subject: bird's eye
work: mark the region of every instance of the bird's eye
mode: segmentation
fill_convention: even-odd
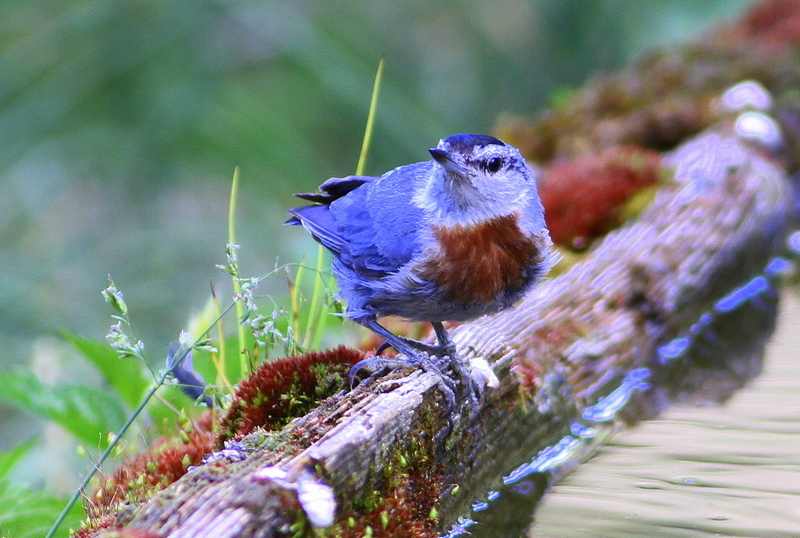
[[[502,167],[503,163],[503,159],[499,157],[493,157],[486,162],[486,168],[489,172],[493,173],[498,171]]]

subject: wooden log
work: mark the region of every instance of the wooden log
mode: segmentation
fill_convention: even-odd
[[[458,349],[472,361],[474,373],[496,386],[486,389],[475,417],[465,414],[453,425],[443,412],[434,374],[401,370],[350,392],[338,394],[276,433],[256,433],[220,452],[145,503],[118,518],[122,528],[169,538],[302,536],[316,528],[329,528],[326,536],[436,536],[469,514],[472,502],[501,487],[515,467],[546,478],[530,482],[538,489],[570,468],[598,438],[597,430],[655,414],[680,392],[699,385],[696,374],[701,370],[736,387],[757,371],[762,341],[749,339],[747,320],[728,342],[745,349],[735,365],[716,360],[709,351],[692,373],[686,369],[688,353],[715,311],[722,315],[718,303],[756,277],[783,247],[792,209],[792,193],[784,171],[761,149],[740,140],[725,124],[702,134],[664,157],[664,170],[672,175],[638,218],[608,236],[571,270],[540,285],[515,309],[460,326],[453,332]],[[761,327],[768,331],[770,312],[767,308]],[[683,356],[673,350],[683,337]]]

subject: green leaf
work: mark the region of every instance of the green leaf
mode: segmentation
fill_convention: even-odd
[[[86,386],[72,385],[61,385],[51,386],[44,383],[31,373],[22,371],[3,372],[4,387],[0,394],[0,400],[8,404],[37,414],[55,422],[77,437],[82,442],[91,447],[105,447],[108,442],[106,432],[117,431],[126,420],[126,412],[119,398],[98,389]]]
[[[6,478],[11,469],[38,444],[40,438],[34,437],[29,440],[0,455],[0,531],[5,536],[13,536],[17,538],[33,538],[45,535],[53,521],[58,517],[65,504],[65,499],[57,498],[42,490],[25,487],[13,486]],[[64,530],[55,536],[68,537],[68,527],[78,528],[83,513],[77,506],[68,513]]]
[[[62,336],[87,358],[101,373],[112,388],[130,409],[135,409],[155,382],[150,371],[137,360],[128,358],[124,359],[119,357],[115,350],[103,342],[78,337],[67,332],[63,332]],[[164,420],[173,419],[175,415],[175,408],[179,409],[193,402],[178,389],[174,387],[165,386],[159,390],[160,398],[151,400],[146,408],[149,419],[157,424]]]
[[[120,358],[116,351],[105,343],[78,337],[67,332],[62,332],[62,336],[68,341],[94,365],[129,408],[133,409],[139,404],[143,396],[153,382],[152,375],[142,363],[134,359],[126,358]]]
[[[36,446],[39,440],[38,435],[4,453],[0,453],[0,480],[5,478],[13,467]]]
[[[16,538],[40,538],[46,534],[53,522],[59,515],[67,500],[54,497],[43,490],[11,486],[7,480],[0,480],[0,531],[5,536],[12,536]],[[68,514],[60,531],[56,533],[54,538],[65,538],[69,536],[69,528],[78,529],[83,515],[80,506],[75,505]]]

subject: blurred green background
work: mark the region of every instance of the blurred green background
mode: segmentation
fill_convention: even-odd
[[[63,375],[82,371],[57,340],[60,329],[101,340],[107,332],[111,311],[100,295],[110,274],[125,293],[137,337],[145,340],[150,358],[159,361],[192,314],[206,304],[211,282],[229,298],[228,279],[214,264],[224,263],[228,194],[234,165],[242,166],[241,199],[238,210],[240,259],[244,276],[263,274],[279,262],[299,261],[305,252],[313,257],[317,247],[301,230],[281,228],[293,192],[312,190],[324,179],[355,171],[375,70],[382,54],[387,63],[367,173],[378,174],[397,165],[427,159],[426,149],[450,133],[490,131],[500,114],[532,115],[562,90],[579,87],[591,74],[616,70],[647,49],[691,40],[711,25],[733,17],[749,2],[742,0],[580,0],[310,1],[288,0],[4,0],[0,29],[0,360],[0,369],[29,364],[45,376],[53,367],[53,356],[61,356]],[[2,407],[2,450],[30,435],[29,418]],[[267,280],[259,291],[285,303],[285,278]]]

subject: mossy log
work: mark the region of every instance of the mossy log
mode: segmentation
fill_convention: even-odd
[[[588,86],[566,109],[526,124],[507,121],[499,135],[540,163],[629,144],[655,152],[671,149],[657,160],[658,175],[664,177],[651,203],[637,216],[596,243],[580,263],[538,286],[517,308],[453,329],[459,352],[472,361],[475,375],[489,381],[475,418],[465,414],[455,423],[444,413],[434,374],[400,370],[349,392],[340,392],[277,432],[256,431],[218,452],[147,502],[118,511],[116,530],[101,531],[100,536],[238,537],[305,536],[325,526],[327,536],[434,536],[453,528],[464,515],[480,520],[469,508],[527,477],[529,488],[541,490],[579,461],[603,435],[619,425],[653,416],[677,397],[699,397],[720,401],[758,372],[765,339],[772,328],[777,300],[772,262],[783,250],[794,216],[794,191],[788,175],[797,169],[797,139],[789,132],[782,142],[786,158],[779,162],[768,149],[746,142],[735,134],[734,121],[711,112],[725,86],[754,77],[775,94],[777,114],[784,126],[797,126],[796,85],[800,74],[791,58],[800,40],[782,21],[800,19],[800,1],[764,1],[743,19],[679,54],[656,55],[626,74]]]
[[[453,426],[441,408],[442,399],[432,372],[399,371],[350,392],[340,393],[277,433],[254,434],[196,468],[148,502],[118,519],[125,529],[173,537],[259,537],[303,534],[314,526],[333,526],[328,535],[432,536],[455,523],[484,492],[496,488],[506,473],[566,436],[576,424],[593,419],[585,412],[624,384],[630,372],[640,371],[638,390],[629,391],[623,412],[595,422],[630,420],[652,415],[676,394],[676,381],[688,379],[683,367],[664,360],[658,350],[689,330],[721,299],[759,274],[783,247],[792,208],[792,193],[784,171],[763,152],[720,127],[701,135],[665,157],[662,167],[672,175],[637,219],[608,235],[584,260],[565,273],[540,285],[516,309],[460,326],[453,331],[458,348],[478,365],[487,360],[500,382],[485,391],[476,418],[465,415]],[[708,372],[724,371],[733,385],[743,383],[759,366],[738,367],[759,356],[761,346],[744,330],[739,343],[752,342],[740,365],[705,365]]]

